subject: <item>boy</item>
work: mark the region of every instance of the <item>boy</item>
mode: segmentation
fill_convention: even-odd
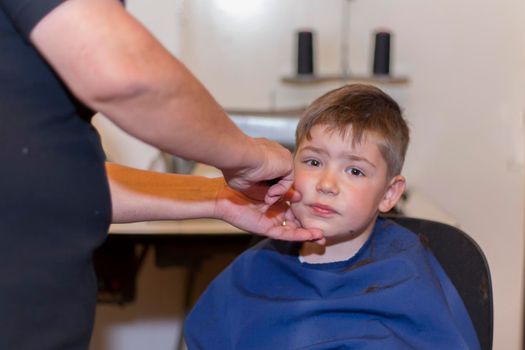
[[[458,294],[431,253],[423,247],[414,233],[378,216],[393,208],[405,189],[405,178],[400,175],[409,139],[409,130],[395,101],[376,87],[356,84],[334,90],[320,97],[309,106],[296,130],[295,173],[294,189],[303,195],[300,201],[291,204],[293,213],[304,227],[322,229],[326,240],[325,246],[314,242],[292,243],[267,239],[241,255],[211,283],[186,320],[185,336],[189,349],[434,349],[480,349],[470,318]]]

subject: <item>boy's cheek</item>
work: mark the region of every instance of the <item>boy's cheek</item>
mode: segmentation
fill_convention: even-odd
[[[293,185],[293,189],[301,194],[301,198],[302,197],[308,192],[308,184],[307,186],[308,181],[300,174],[302,173],[296,173]]]

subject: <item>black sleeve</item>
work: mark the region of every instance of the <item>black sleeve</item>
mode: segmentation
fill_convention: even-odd
[[[0,0],[0,6],[11,19],[18,31],[28,39],[31,31],[41,19],[64,1],[65,0]]]

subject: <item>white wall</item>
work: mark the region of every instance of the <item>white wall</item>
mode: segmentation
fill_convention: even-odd
[[[386,27],[394,32],[393,73],[410,76],[411,84],[401,87],[384,87],[402,104],[412,129],[412,138],[405,171],[411,188],[425,194],[457,219],[461,226],[479,242],[487,255],[492,272],[495,301],[495,349],[521,349],[524,216],[524,190],[525,32],[525,2],[518,0],[459,0],[353,0],[350,9],[350,70],[355,73],[366,73],[370,70],[373,29]],[[205,84],[216,98],[227,108],[266,108],[304,105],[322,92],[336,86],[290,87],[279,82],[280,77],[294,72],[294,30],[301,28],[313,28],[317,35],[317,70],[321,73],[340,72],[340,38],[341,0],[215,0],[155,1],[134,0],[129,2],[131,10],[141,17]],[[238,3],[230,12],[227,4]]]
[[[113,123],[103,116],[99,114],[94,119],[94,124],[98,129],[102,131],[102,139],[104,148],[107,156],[110,161],[117,161],[121,164],[143,169],[153,169],[161,171],[167,169],[159,151],[155,148],[150,146],[118,129]],[[180,19],[183,2],[172,0],[155,0],[155,2],[150,2],[142,0],[125,0],[126,6],[129,12],[133,13],[164,45],[171,53],[176,54],[180,51],[180,37],[176,35],[179,33]]]

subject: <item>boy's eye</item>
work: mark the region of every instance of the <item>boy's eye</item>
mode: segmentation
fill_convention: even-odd
[[[364,176],[364,173],[360,170],[358,168],[350,167],[352,168],[348,168],[347,171],[348,173],[354,176]]]
[[[315,167],[321,166],[320,165],[320,161],[313,159],[309,159],[305,161],[305,164]]]

